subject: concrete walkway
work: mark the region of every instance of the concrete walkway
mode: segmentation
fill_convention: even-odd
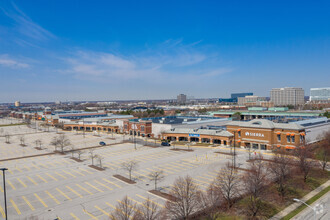
[[[288,214],[297,208],[301,205],[301,203],[295,202],[271,218],[269,219],[272,220],[277,220],[281,219]],[[305,202],[307,201],[314,196],[324,189],[330,185],[330,180],[329,180],[322,185],[317,188],[306,195],[301,199],[299,199]]]

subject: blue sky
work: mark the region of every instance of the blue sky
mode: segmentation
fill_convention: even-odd
[[[155,99],[175,98],[177,94],[184,93],[197,98],[212,97],[229,97],[232,92],[252,92],[260,96],[269,96],[270,88],[291,86],[304,88],[307,96],[311,87],[330,87],[330,1],[165,1],[70,1],[18,0],[16,1],[0,1],[0,102],[11,102],[18,100],[24,102],[82,100]]]

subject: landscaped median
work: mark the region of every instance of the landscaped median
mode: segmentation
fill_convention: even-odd
[[[328,192],[330,191],[330,186],[327,186],[327,187],[308,200],[305,202],[309,205],[310,205],[320,198]],[[302,211],[307,207],[304,203],[297,208],[284,217],[283,216],[283,220],[288,220],[292,218]]]
[[[17,123],[13,124],[6,124],[0,125],[0,127],[4,127],[13,126],[26,125],[26,123]]]

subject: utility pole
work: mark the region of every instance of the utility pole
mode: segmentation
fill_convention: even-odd
[[[135,150],[137,149],[136,146],[136,139],[135,135],[136,131],[135,132],[136,126],[135,121],[133,124],[134,128],[133,137],[134,142],[134,146]]]
[[[236,144],[236,136],[235,138],[236,134],[236,131],[232,131],[234,132],[234,147],[233,145],[234,149],[233,162],[234,169],[235,167],[236,169],[236,152],[235,148]]]
[[[6,196],[6,192],[5,177],[5,171],[9,169],[5,168],[0,168],[1,171],[2,169],[3,175],[3,181],[4,195],[5,212],[5,218],[6,220],[8,219],[7,210],[7,205]]]
[[[83,136],[85,139],[85,132],[84,121],[84,117],[83,119]]]

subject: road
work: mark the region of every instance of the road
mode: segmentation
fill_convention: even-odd
[[[330,219],[330,192],[329,192],[312,204],[312,207],[319,206],[317,205],[322,205],[323,207],[323,212],[318,214],[315,216],[314,217],[314,213],[311,208],[308,207],[306,208],[292,219],[295,220],[314,220],[312,219],[323,220]]]

